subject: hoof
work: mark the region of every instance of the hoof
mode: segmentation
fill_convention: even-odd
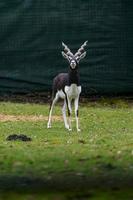
[[[48,124],[47,127],[48,129],[51,128],[51,125]]]
[[[77,129],[77,132],[81,132],[81,129]]]
[[[69,125],[67,123],[65,126],[66,129],[69,129]]]
[[[64,127],[69,131],[72,131],[71,127],[70,129],[69,126],[70,125]]]

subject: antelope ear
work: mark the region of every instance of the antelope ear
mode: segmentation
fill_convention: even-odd
[[[62,50],[61,54],[62,52],[62,56],[66,59],[69,60],[67,53],[66,55]]]

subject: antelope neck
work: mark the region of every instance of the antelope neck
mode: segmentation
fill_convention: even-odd
[[[80,80],[79,73],[77,69],[70,69],[68,73],[68,80],[69,86],[72,84],[76,84],[78,87],[80,84]]]

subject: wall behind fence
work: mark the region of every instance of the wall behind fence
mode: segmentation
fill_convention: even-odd
[[[85,59],[80,64],[81,79],[83,87],[83,93],[87,95],[92,94],[133,94],[133,39],[132,35],[133,31],[133,4],[131,0],[67,0],[14,0],[1,0],[0,3],[0,93],[17,93],[41,91],[49,91],[51,88],[52,80],[55,75],[60,72],[66,72],[68,67],[67,62],[62,58],[61,53],[62,48],[60,43],[63,41],[75,52],[85,40],[88,40],[87,55]]]

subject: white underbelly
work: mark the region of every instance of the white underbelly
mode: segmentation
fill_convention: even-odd
[[[76,84],[72,84],[69,86],[65,86],[65,91],[68,96],[72,99],[77,97],[77,95],[78,97],[81,92],[81,86],[77,86]]]

